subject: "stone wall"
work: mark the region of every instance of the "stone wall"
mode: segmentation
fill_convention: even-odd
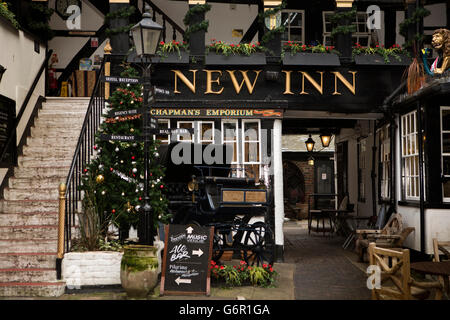
[[[310,194],[314,193],[314,166],[308,165],[307,161],[302,161],[286,160],[295,164],[301,171],[303,175],[305,184],[305,202],[300,204],[300,202],[296,204],[295,217],[293,213],[289,214],[291,212],[290,208],[286,208],[286,213],[287,217],[297,219],[306,219],[308,216],[308,198]]]

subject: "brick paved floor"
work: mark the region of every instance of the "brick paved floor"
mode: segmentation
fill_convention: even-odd
[[[300,224],[297,222],[293,221],[286,223],[284,228],[285,234],[285,263],[295,263],[294,280],[294,292],[296,300],[363,300],[370,299],[370,292],[366,286],[366,276],[361,267],[357,267],[356,256],[351,251],[342,249],[342,245],[345,239],[337,236],[332,237],[326,236],[324,237],[322,233],[312,233],[308,236],[308,231],[304,223]],[[355,263],[351,263],[354,257]]]

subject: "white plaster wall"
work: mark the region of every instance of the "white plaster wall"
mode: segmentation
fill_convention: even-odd
[[[34,52],[34,39],[23,31],[18,31],[2,20],[0,20],[0,43],[3,47],[0,51],[0,64],[6,68],[6,70],[0,83],[0,94],[9,98],[16,102],[16,115],[17,115],[34,80],[45,58],[45,46],[40,45],[40,53]],[[17,143],[19,142],[29,117],[36,102],[38,97],[45,94],[45,75],[43,75],[38,83],[34,92],[26,108],[17,130]],[[6,169],[0,169],[0,181],[2,181],[6,173]]]
[[[450,209],[427,209],[425,212],[425,233],[426,237],[425,244],[427,253],[432,254],[433,250],[432,239],[436,238],[440,241],[448,241],[450,238]]]
[[[397,213],[401,213],[402,217],[403,228],[410,227],[414,227],[415,231],[411,233],[405,241],[403,245],[407,248],[415,250],[420,251],[420,211],[418,207],[397,206]]]

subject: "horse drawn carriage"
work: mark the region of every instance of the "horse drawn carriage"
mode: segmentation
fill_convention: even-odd
[[[160,162],[166,167],[165,186],[173,224],[194,224],[214,227],[213,251],[212,260],[219,261],[225,251],[233,251],[233,256],[244,260],[250,265],[260,265],[264,263],[273,263],[274,253],[273,216],[271,190],[254,178],[246,177],[237,177],[236,170],[231,165],[232,148],[226,145],[205,145],[179,142],[161,146],[160,151]],[[210,159],[214,157],[215,162],[207,161],[207,153]]]

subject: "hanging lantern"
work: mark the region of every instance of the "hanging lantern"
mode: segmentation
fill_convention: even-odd
[[[305,141],[306,147],[308,152],[312,152],[314,149],[315,141],[313,140],[311,135],[309,135],[309,138]]]
[[[314,158],[313,157],[309,157],[307,163],[308,161],[308,165],[313,166],[314,166]]]
[[[329,147],[332,137],[332,135],[328,134],[321,134],[320,137],[322,144],[323,147],[325,148]]]

